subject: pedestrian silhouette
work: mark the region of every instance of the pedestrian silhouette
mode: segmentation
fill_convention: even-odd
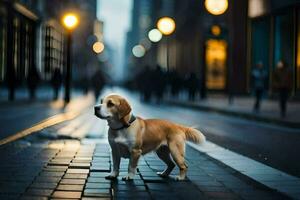
[[[95,99],[95,101],[98,101],[99,96],[102,90],[105,85],[105,81],[103,73],[100,69],[95,72],[95,73],[92,77],[92,87]]]
[[[253,109],[255,112],[259,112],[260,110],[261,101],[265,88],[267,78],[267,74],[264,69],[263,67],[263,63],[262,62],[258,62],[255,67],[252,71],[251,75],[252,81],[253,89],[255,96],[255,103]]]
[[[196,100],[195,99],[196,94],[198,86],[199,82],[199,81],[195,73],[190,73],[188,77],[185,82],[186,82],[185,84],[187,88],[189,96],[189,100],[192,101]]]
[[[289,95],[290,90],[291,92],[292,86],[292,73],[284,61],[280,60],[277,64],[275,71],[274,69],[273,78],[273,88],[279,95],[279,101],[280,113],[281,117],[285,117],[286,116],[286,112],[287,102]]]
[[[161,103],[161,99],[162,100],[165,88],[165,79],[164,81],[165,76],[164,73],[159,65],[157,65],[155,70],[154,70],[152,74],[152,78],[150,79],[155,80],[152,84],[153,84],[153,92],[155,96],[157,103]]]
[[[34,67],[32,67],[28,72],[27,80],[27,84],[29,91],[29,96],[30,100],[34,100],[36,97],[36,89],[39,83],[40,79],[40,77],[38,72],[36,68]]]
[[[53,90],[53,100],[57,100],[58,98],[59,92],[62,82],[62,76],[61,72],[59,68],[55,68],[51,79],[51,83]]]
[[[148,102],[151,100],[153,84],[152,75],[152,71],[150,68],[150,66],[146,65],[142,71],[141,71],[136,79],[137,79],[137,85],[138,89],[140,92],[141,96],[141,100],[147,102]]]

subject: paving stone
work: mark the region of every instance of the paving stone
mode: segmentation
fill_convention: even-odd
[[[128,185],[118,185],[114,187],[115,190],[120,191],[146,191],[146,187],[144,186]]]
[[[18,199],[25,200],[48,200],[48,197],[42,196],[35,196],[26,195],[22,196]]]
[[[38,176],[34,181],[34,182],[47,183],[51,182],[56,183],[58,183],[60,181],[61,177],[54,177],[42,176]]]
[[[88,177],[87,181],[93,183],[111,183],[111,181],[106,179],[103,177]]]
[[[46,171],[42,172],[38,175],[41,176],[56,177],[62,177],[64,174],[64,172],[44,172]]]
[[[91,189],[104,188],[102,189],[106,188],[110,188],[111,186],[111,184],[109,183],[100,183],[102,182],[98,183],[87,182],[85,186],[85,188]]]
[[[238,195],[233,194],[235,193],[225,192],[204,192],[205,195],[215,199],[221,199],[219,198],[226,199],[239,199]]]
[[[74,173],[79,174],[77,173],[82,174],[88,174],[89,173],[89,169],[69,169],[68,168],[67,173]]]
[[[153,190],[166,191],[171,190],[171,188],[168,184],[162,183],[147,183],[146,186],[149,190]]]
[[[90,177],[104,177],[108,175],[108,173],[92,172],[90,172]]]
[[[57,184],[58,183],[48,182],[49,183],[34,182],[30,187],[30,188],[34,188],[47,189],[52,189],[56,188]]]
[[[77,192],[63,191],[55,191],[52,196],[52,197],[57,198],[62,198],[73,199],[77,199],[81,198],[81,192]]]
[[[147,192],[139,191],[129,192],[121,191],[117,191],[114,193],[114,197],[117,199],[141,199],[145,200],[150,199],[148,200],[152,199],[149,193]]]
[[[60,184],[56,189],[56,190],[69,191],[83,191],[84,185],[74,185]]]
[[[111,198],[109,197],[83,197],[82,200],[111,200]]]
[[[90,167],[90,163],[70,163],[69,168],[74,168],[89,169]]]
[[[34,188],[30,189],[26,191],[26,195],[37,196],[46,196],[44,197],[49,196],[52,194],[53,190],[51,189],[32,189]]]
[[[74,179],[86,179],[88,175],[86,174],[77,174],[73,173],[69,174],[71,173],[66,173],[63,177],[63,178]]]
[[[85,179],[67,179],[63,178],[60,182],[60,184],[72,185],[76,185],[85,184]]]
[[[85,189],[84,192],[84,196],[99,197],[103,197],[107,198],[111,196],[110,191],[110,189]]]

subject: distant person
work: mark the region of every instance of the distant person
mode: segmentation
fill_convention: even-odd
[[[274,91],[279,93],[279,101],[280,113],[281,117],[285,117],[286,115],[286,108],[287,102],[289,95],[290,90],[291,92],[292,86],[292,73],[284,61],[280,60],[277,64],[275,71],[274,69],[273,80],[273,89],[276,90]]]
[[[153,83],[152,76],[152,71],[150,68],[150,66],[146,65],[142,71],[139,74],[137,78],[137,81],[138,89],[140,92],[141,96],[141,100],[147,102],[148,102],[151,100]]]
[[[196,94],[198,86],[199,82],[199,81],[195,73],[190,73],[190,74],[187,79],[186,81],[186,85],[188,92],[189,96],[189,100],[192,101],[196,100],[195,99]]]
[[[91,82],[92,80],[92,87],[95,99],[95,101],[98,101],[99,96],[101,92],[105,85],[105,79],[102,71],[100,69],[95,72],[95,73],[92,77]]]
[[[262,62],[258,62],[255,67],[252,71],[251,75],[252,79],[253,89],[255,96],[255,102],[253,110],[256,112],[259,112],[260,110],[261,101],[264,91],[266,87],[267,74],[263,67],[263,63]]]
[[[152,82],[153,86],[153,92],[155,96],[157,103],[161,103],[161,99],[162,100],[165,88],[165,77],[164,73],[161,68],[161,66],[157,65],[155,70],[153,71],[152,76],[152,80],[156,80]]]
[[[182,84],[183,81],[182,80],[178,73],[176,71],[172,71],[168,74],[169,76],[169,83],[171,87],[171,95],[174,97],[178,97],[178,95],[180,91]]]
[[[40,79],[39,73],[38,72],[36,68],[34,67],[33,67],[29,70],[27,78],[27,83],[29,91],[30,100],[34,100],[36,97],[36,89],[39,83]]]
[[[62,82],[62,76],[61,72],[59,68],[55,68],[51,79],[51,83],[53,90],[53,100],[57,100],[58,98],[59,92]]]

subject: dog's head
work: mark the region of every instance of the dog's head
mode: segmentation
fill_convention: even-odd
[[[131,110],[131,108],[127,100],[124,98],[120,96],[115,94],[112,94],[107,96],[102,99],[100,105],[97,105],[94,107],[95,113],[96,116],[102,119],[110,119],[121,120],[125,118],[126,116],[130,114]]]

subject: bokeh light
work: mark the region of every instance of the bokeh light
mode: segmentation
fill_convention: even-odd
[[[219,36],[221,34],[221,30],[220,26],[216,25],[213,25],[211,28],[211,33],[215,36]]]
[[[144,56],[146,51],[144,47],[141,45],[137,45],[133,47],[132,52],[135,57],[139,58]]]
[[[103,53],[103,51],[105,47],[103,43],[101,42],[95,42],[93,45],[93,51],[98,54],[100,54],[102,51]]]
[[[160,32],[165,35],[169,35],[173,33],[175,29],[175,22],[172,18],[168,17],[162,17],[164,18],[160,18],[157,23],[157,27]]]
[[[149,40],[153,42],[158,42],[160,41],[162,37],[162,33],[157,29],[153,29],[149,31],[148,36]]]
[[[62,20],[64,25],[66,28],[71,30],[75,28],[78,24],[79,21],[77,16],[73,13],[68,13],[63,16],[63,20]]]
[[[228,7],[228,0],[205,0],[205,7],[208,11],[209,12],[214,15],[220,15],[224,13],[226,11]]]

